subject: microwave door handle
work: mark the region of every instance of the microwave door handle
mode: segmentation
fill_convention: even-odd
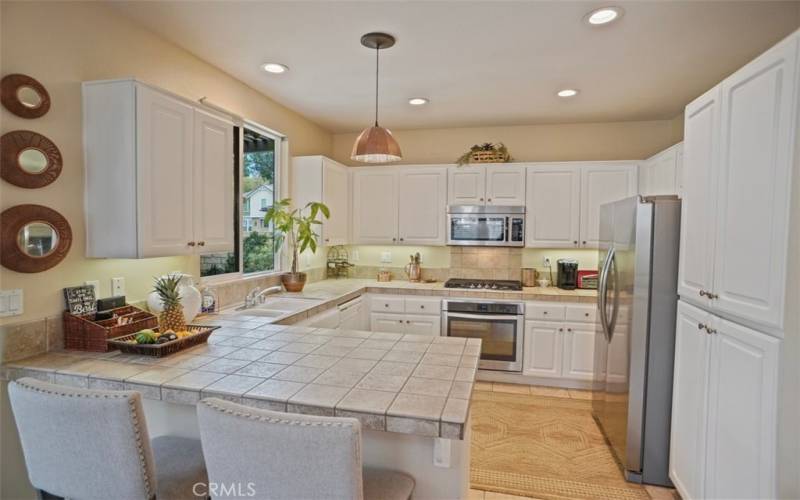
[[[496,320],[517,321],[517,315],[494,315],[472,314],[459,313],[449,312],[445,312],[448,319],[452,318],[469,319],[492,320]]]

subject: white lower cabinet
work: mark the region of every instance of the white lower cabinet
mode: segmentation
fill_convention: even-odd
[[[526,321],[524,342],[523,375],[557,379],[581,381],[591,381],[594,377],[595,356],[597,338],[594,321],[595,317],[593,306],[581,305],[566,305],[555,303],[526,303]]]
[[[394,295],[375,295],[370,298],[370,330],[382,332],[438,336],[441,331],[441,298]]]
[[[680,301],[678,312],[672,419],[670,477],[683,498],[775,498],[775,489],[778,363],[780,340],[770,336],[720,318]]]

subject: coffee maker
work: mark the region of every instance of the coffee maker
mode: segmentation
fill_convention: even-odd
[[[557,286],[562,289],[569,290],[573,290],[577,287],[578,265],[578,261],[573,259],[559,259],[557,262]]]

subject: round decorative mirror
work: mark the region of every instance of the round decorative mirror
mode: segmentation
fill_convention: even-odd
[[[50,105],[50,97],[43,85],[33,78],[26,75],[18,74],[11,74],[2,78],[0,82],[0,100],[7,109],[14,114],[23,118],[31,119],[41,117],[49,111]]]
[[[63,216],[50,208],[39,205],[28,204],[11,207],[0,214],[0,263],[5,267],[14,271],[26,273],[40,272],[53,267],[66,257],[71,246],[72,238],[71,227]]]
[[[45,186],[53,182],[60,174],[62,166],[62,158],[60,152],[53,142],[43,135],[30,131],[21,130],[7,133],[0,137],[0,176],[8,182],[17,186],[27,188],[37,188]]]
[[[31,257],[44,257],[53,253],[57,247],[58,241],[58,233],[51,225],[45,222],[35,221],[24,225],[19,231],[17,241],[19,247],[22,252]]]

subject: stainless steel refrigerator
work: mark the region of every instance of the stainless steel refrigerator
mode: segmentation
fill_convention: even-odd
[[[627,480],[658,485],[671,485],[668,475],[669,445],[676,318],[678,261],[681,201],[673,196],[640,197],[636,196],[601,206],[598,294],[594,384],[593,414],[610,444]]]

